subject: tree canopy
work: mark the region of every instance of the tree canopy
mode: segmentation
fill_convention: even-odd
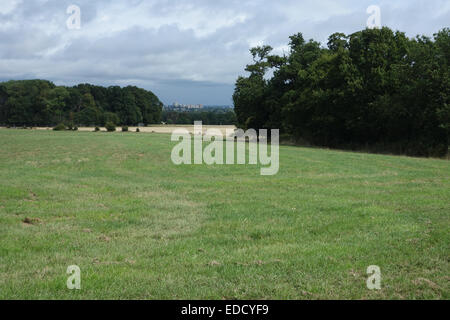
[[[51,82],[44,80],[23,80],[19,81],[11,81],[0,83],[0,123],[13,126],[51,126],[62,122],[73,125],[83,125],[87,126],[102,125],[109,121],[119,125],[136,125],[140,123],[149,124],[160,123],[163,105],[156,95],[149,91],[132,86],[122,88],[117,86],[107,88],[88,84],[82,84],[72,87],[56,86]]]
[[[301,33],[290,37],[290,51],[282,56],[272,55],[270,45],[251,49],[254,62],[246,67],[249,76],[237,78],[233,99],[239,127],[278,129],[297,140],[320,146],[357,148],[372,147],[378,150],[419,156],[444,155],[448,152],[450,125],[450,29],[441,30],[432,38],[421,36],[411,39],[401,32],[395,32],[385,27],[381,29],[367,29],[348,35],[337,33],[330,35],[327,48],[312,40],[305,41]],[[274,76],[267,76],[270,70]]]

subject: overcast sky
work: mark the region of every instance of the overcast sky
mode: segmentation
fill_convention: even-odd
[[[151,90],[165,103],[233,104],[231,98],[236,77],[244,74],[243,68],[251,61],[248,49],[254,45],[269,44],[281,53],[286,46],[289,36],[301,31],[307,39],[312,38],[325,43],[329,35],[335,32],[351,33],[365,28],[368,17],[366,10],[370,5],[378,5],[381,9],[381,21],[383,25],[406,32],[409,37],[418,34],[431,35],[437,31],[450,25],[450,1],[446,0],[278,0],[156,0],[152,1],[140,0],[0,0],[0,81],[14,79],[48,79],[59,85],[72,85],[85,82],[101,85],[134,85]],[[67,8],[74,4],[81,8],[81,28],[77,30],[67,28]]]

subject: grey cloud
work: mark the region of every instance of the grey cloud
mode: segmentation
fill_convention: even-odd
[[[152,90],[166,102],[178,101],[186,103],[230,104],[234,81],[251,60],[248,51],[251,45],[263,42],[277,48],[286,45],[290,35],[302,31],[306,39],[313,38],[325,44],[329,35],[337,31],[351,33],[364,28],[368,16],[364,10],[375,1],[344,0],[339,2],[328,0],[321,1],[303,0],[266,1],[260,0],[247,1],[227,0],[157,0],[153,1],[135,0],[130,1],[44,0],[24,0],[11,12],[0,14],[0,79],[45,78],[60,84],[70,85],[80,82],[89,82],[104,85],[137,85]],[[445,1],[400,0],[396,1],[380,0],[383,24],[404,31],[411,37],[419,33],[431,36],[435,32],[447,26],[450,19],[450,5]],[[82,8],[82,30],[66,30],[66,8],[74,3]]]

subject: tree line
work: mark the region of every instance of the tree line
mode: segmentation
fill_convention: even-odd
[[[19,81],[11,81],[0,83],[0,124],[11,126],[53,126],[60,123],[64,123],[69,126],[104,126],[108,121],[117,125],[124,125],[151,124],[160,123],[163,103],[152,92],[132,86],[122,88],[118,86],[105,87],[86,84],[81,84],[73,87],[57,86],[47,80],[23,80]]]
[[[419,156],[442,156],[448,153],[450,125],[450,28],[443,29],[431,37],[419,36],[410,39],[403,33],[385,27],[381,29],[367,29],[348,35],[337,33],[330,36],[326,47],[313,40],[306,41],[301,33],[290,36],[289,51],[283,55],[273,55],[271,46],[260,46],[250,50],[255,63],[247,65],[248,76],[237,78],[233,97],[238,125],[246,129],[251,128],[280,129],[283,136],[301,143],[334,148],[368,149]]]
[[[207,109],[209,110],[199,111],[182,112],[170,110],[164,110],[162,116],[162,121],[167,124],[194,124],[195,121],[202,121],[203,125],[234,125],[237,123],[235,114],[233,110],[213,109]]]

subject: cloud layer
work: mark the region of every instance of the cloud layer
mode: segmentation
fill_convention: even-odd
[[[365,11],[369,5],[375,4],[381,6],[382,24],[406,32],[410,36],[421,34],[431,35],[438,30],[449,26],[450,16],[450,2],[443,0],[380,0],[363,1],[359,0],[284,0],[276,1],[250,0],[246,1],[228,0],[157,0],[153,1],[135,0],[97,1],[79,0],[2,0],[0,4],[0,80],[41,78],[51,80],[58,84],[70,85],[82,82],[88,82],[103,85],[137,85],[153,91],[166,103],[177,101],[184,103],[230,104],[234,81],[250,61],[249,48],[259,44],[269,44],[281,53],[285,49],[290,35],[301,31],[308,38],[313,38],[324,43],[329,35],[334,32],[352,33],[365,27],[368,16]],[[72,3],[81,8],[81,30],[69,30],[65,21],[71,16],[65,12]]]

